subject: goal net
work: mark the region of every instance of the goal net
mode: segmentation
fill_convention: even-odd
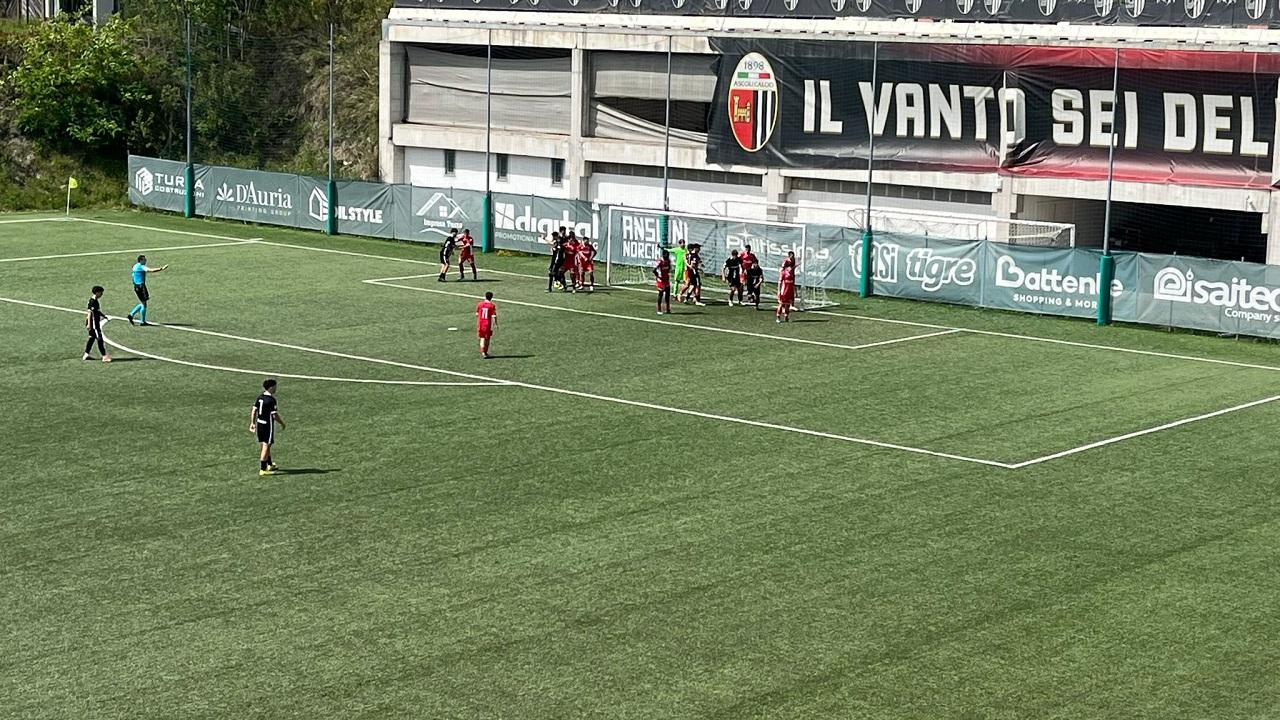
[[[1014,245],[1068,248],[1075,247],[1075,224],[1025,219],[1008,219],[982,215],[902,208],[875,207],[870,211],[872,232],[940,239],[999,242]],[[782,203],[753,200],[727,200],[713,202],[713,212],[719,215],[763,214],[772,221],[831,225],[862,230],[866,225],[866,208],[833,203],[809,204]]]
[[[704,289],[723,289],[719,279],[725,261],[733,250],[744,251],[749,245],[764,270],[766,287],[776,285],[782,264],[789,252],[794,252],[797,259],[797,309],[813,309],[834,305],[827,296],[828,279],[840,264],[839,248],[807,232],[807,226],[801,223],[746,219],[614,206],[608,210],[605,256],[607,283],[614,285],[648,285],[653,283],[652,270],[664,246],[674,246],[683,241],[686,246],[699,244],[703,263]]]

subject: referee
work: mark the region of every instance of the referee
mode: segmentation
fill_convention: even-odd
[[[149,300],[149,292],[146,285],[146,276],[150,273],[160,272],[166,270],[168,265],[157,268],[151,268],[146,265],[146,259],[145,255],[139,255],[135,264],[132,269],[132,279],[135,293],[139,302],[126,317],[133,326],[135,315],[139,317],[143,326],[149,325],[146,320],[147,304]]]

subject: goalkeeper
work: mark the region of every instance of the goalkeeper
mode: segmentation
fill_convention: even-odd
[[[677,246],[670,249],[672,269],[673,273],[673,282],[677,287],[677,296],[681,296],[685,290],[686,254],[687,250],[684,239],[678,241]]]

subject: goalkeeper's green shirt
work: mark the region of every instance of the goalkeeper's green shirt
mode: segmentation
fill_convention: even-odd
[[[686,255],[687,249],[683,246],[678,245],[671,248],[671,252],[676,282],[683,283],[686,261]]]

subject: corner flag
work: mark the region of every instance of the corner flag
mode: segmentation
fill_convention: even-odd
[[[79,183],[75,177],[69,177],[67,185],[66,214],[69,215],[71,200],[71,190],[79,188]]]

